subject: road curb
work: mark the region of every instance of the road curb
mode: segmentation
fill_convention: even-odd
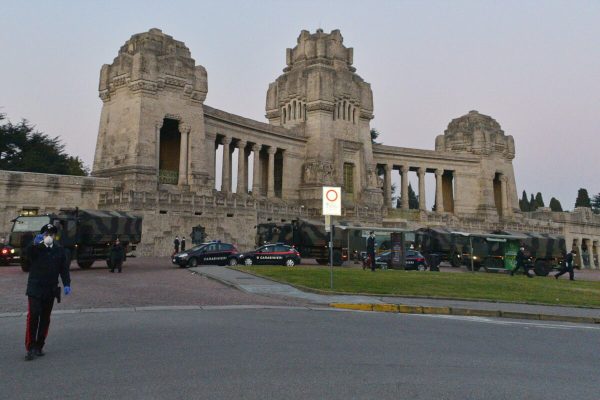
[[[600,324],[600,318],[556,315],[506,311],[496,310],[486,310],[448,307],[438,307],[420,306],[397,304],[378,304],[364,303],[360,304],[348,303],[329,303],[330,307],[334,308],[351,310],[413,314],[446,315],[488,317],[499,318],[520,319],[550,321],[556,321],[576,323],[595,324]]]

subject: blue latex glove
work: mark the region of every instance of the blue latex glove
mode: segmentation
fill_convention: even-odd
[[[69,295],[71,293],[71,289],[70,286],[65,286],[64,289],[64,293],[65,295]]]
[[[37,234],[34,239],[34,245],[37,245],[43,242],[43,235],[41,234]]]

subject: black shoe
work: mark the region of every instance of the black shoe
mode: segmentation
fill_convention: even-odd
[[[514,272],[512,271],[510,271],[510,275],[511,277],[514,276]]]
[[[554,277],[557,281],[558,277],[559,279],[558,275],[554,275]]]
[[[43,357],[45,354],[41,348],[40,349],[36,349],[34,350],[35,356],[39,357]]]
[[[534,277],[529,274],[527,274],[525,275],[529,278],[533,278]]]
[[[29,350],[26,355],[25,357],[25,361],[29,361],[34,360],[34,352],[33,350]]]
[[[111,268],[110,273],[114,273],[114,269],[113,271]]]
[[[119,268],[118,273],[121,273],[123,271],[120,269]]]

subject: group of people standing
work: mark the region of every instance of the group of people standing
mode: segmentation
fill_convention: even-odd
[[[180,241],[179,236],[176,236],[173,242],[174,248],[174,254],[185,251],[186,247],[186,241],[185,236],[182,236],[181,240]]]

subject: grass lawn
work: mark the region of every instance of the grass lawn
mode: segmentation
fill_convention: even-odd
[[[504,274],[482,273],[461,273],[427,272],[391,270],[364,271],[360,268],[334,268],[334,291],[339,293],[420,296],[462,299],[475,299],[543,304],[600,307],[600,282],[572,281],[563,278],[558,281],[552,278],[538,277],[529,279],[520,274],[513,277]],[[248,272],[292,285],[326,291],[330,291],[330,272],[328,267],[298,266],[291,268],[279,266],[257,266],[247,267],[239,266],[238,270]]]

